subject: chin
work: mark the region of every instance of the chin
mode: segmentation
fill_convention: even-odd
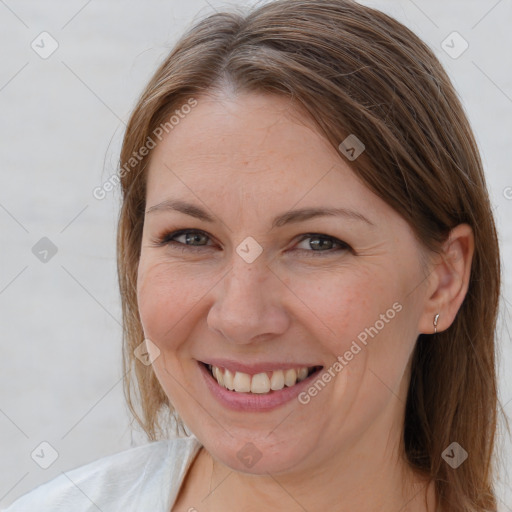
[[[196,436],[214,458],[235,471],[253,475],[274,474],[289,472],[300,465],[307,456],[308,452],[314,451],[314,443],[305,442],[300,439],[294,439],[280,440],[275,434],[269,435],[268,431],[257,433],[252,432],[251,435],[230,435],[224,431],[217,437],[211,433],[200,433]],[[285,428],[282,433],[286,435]]]

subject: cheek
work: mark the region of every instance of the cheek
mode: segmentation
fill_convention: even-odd
[[[396,295],[390,282],[385,278],[377,279],[373,271],[361,269],[350,269],[346,268],[338,271],[314,272],[308,274],[289,276],[284,280],[287,287],[298,299],[296,313],[301,314],[295,321],[315,331],[314,335],[334,357],[343,353],[348,350],[352,343],[365,328],[375,323],[381,313],[392,307],[393,302],[392,297]]]
[[[194,308],[205,294],[209,287],[207,281],[197,276],[193,276],[189,271],[164,262],[147,261],[141,257],[138,274],[137,287],[137,292],[139,312],[145,335],[162,349],[170,349],[177,348],[178,340],[180,340],[180,331],[185,325],[187,316],[193,313]]]
[[[350,375],[346,388],[341,380],[335,389],[337,399],[344,403],[357,396],[372,409],[382,408],[390,398],[390,389],[396,389],[403,376],[415,340],[414,321],[414,305],[404,301],[403,284],[397,269],[390,267],[378,269],[370,265],[364,269],[325,274],[318,273],[314,279],[290,279],[288,284],[295,294],[308,306],[307,317],[303,316],[300,321],[311,330],[313,337],[321,343],[323,351],[340,364],[345,375]]]

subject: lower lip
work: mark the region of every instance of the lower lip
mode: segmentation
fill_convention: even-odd
[[[270,392],[266,394],[247,393],[231,391],[218,384],[203,363],[198,362],[199,367],[207,386],[215,398],[224,406],[236,411],[257,412],[263,412],[275,409],[293,400],[305,389],[321,370],[317,370],[302,381],[298,382],[293,386]]]

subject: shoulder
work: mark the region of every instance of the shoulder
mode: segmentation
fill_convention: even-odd
[[[139,510],[168,511],[179,489],[187,469],[201,445],[194,436],[154,442],[129,449],[97,460],[80,467],[65,472],[22,496],[2,512],[57,512],[64,511],[85,512],[102,510],[104,512]]]

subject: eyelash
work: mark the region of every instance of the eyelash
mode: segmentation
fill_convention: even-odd
[[[172,239],[181,235],[189,233],[203,235],[209,238],[208,234],[202,231],[194,229],[183,229],[172,232],[166,232],[152,241],[154,245],[159,247],[168,246],[183,252],[187,251],[196,252],[206,247],[213,247],[208,245],[202,246],[194,246],[175,241]],[[316,238],[324,240],[332,241],[339,246],[341,251],[348,250],[352,252],[352,248],[346,243],[332,236],[315,233],[308,233],[303,235],[298,242],[299,243],[310,238]],[[338,251],[330,250],[324,251],[320,251],[301,249],[297,250],[312,254],[307,255],[313,257],[328,255]]]

